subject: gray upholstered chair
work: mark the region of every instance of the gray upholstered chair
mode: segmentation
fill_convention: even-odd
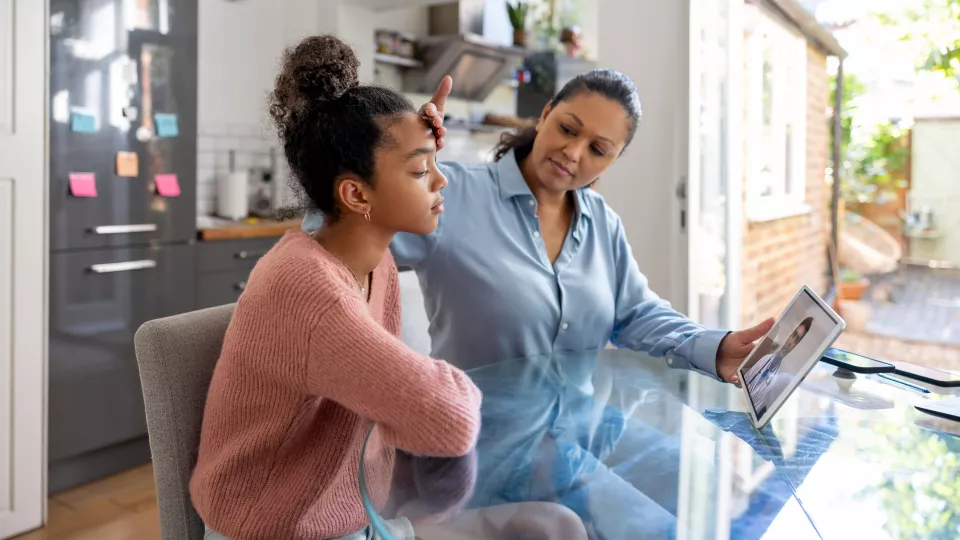
[[[146,322],[136,333],[135,346],[145,404],[147,424],[153,463],[163,540],[203,540],[204,525],[191,503],[188,490],[190,476],[196,461],[204,406],[208,388],[222,347],[224,336],[235,306],[231,304]]]

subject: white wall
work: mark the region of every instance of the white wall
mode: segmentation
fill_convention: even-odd
[[[680,271],[685,265],[686,239],[679,227],[679,204],[675,188],[687,169],[688,81],[689,20],[685,1],[639,0],[598,0],[598,65],[618,70],[631,78],[637,85],[642,103],[643,117],[635,139],[618,161],[600,180],[600,191],[623,220],[627,235],[641,270],[648,278],[654,291],[668,299],[680,310],[686,309],[686,273]]]
[[[957,151],[957,141],[960,136],[960,118],[917,121],[912,130],[911,186],[909,192],[910,210],[919,211],[926,207],[930,208],[934,215],[936,230],[942,235],[931,238],[912,238],[910,244],[912,257],[937,260],[960,264],[960,217],[957,210],[960,206],[960,182],[957,175],[960,170],[960,155]]]
[[[204,1],[199,3],[198,120],[202,131],[204,126],[230,124],[262,124],[266,118],[266,98],[272,87],[284,49],[306,36],[321,33],[335,33],[355,48],[361,61],[361,81],[373,81],[373,13],[362,8],[341,4],[336,0],[246,0],[242,2]]]
[[[301,17],[286,18],[286,5],[296,3],[283,0],[248,0],[243,2],[199,1],[198,64],[198,123],[202,132],[205,126],[228,124],[259,124],[265,117],[265,100],[275,75],[279,57],[286,43],[286,32],[306,30],[300,25],[306,20]]]
[[[215,179],[229,170],[229,152],[235,152],[235,166],[239,171],[253,166],[265,167],[269,164],[268,149],[275,145],[274,130],[267,113],[267,98],[273,87],[285,48],[310,35],[332,32],[354,47],[361,62],[360,81],[369,82],[374,80],[373,43],[374,14],[363,8],[343,4],[338,0],[248,0],[236,2],[206,0],[199,3],[198,64],[198,189],[197,212],[201,215],[212,214],[215,207]]]

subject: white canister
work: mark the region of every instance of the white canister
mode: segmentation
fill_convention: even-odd
[[[245,172],[229,172],[218,177],[217,192],[217,214],[221,217],[234,220],[245,219],[248,215],[248,190],[249,174]]]

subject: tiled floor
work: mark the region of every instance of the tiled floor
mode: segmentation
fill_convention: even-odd
[[[14,540],[160,540],[158,511],[155,495],[152,466],[147,465],[98,482],[56,495],[48,501],[48,523],[46,527],[15,538]]]
[[[871,316],[867,328],[868,333],[902,340],[926,342],[960,347],[960,271],[908,266],[893,281],[891,302],[871,301]]]

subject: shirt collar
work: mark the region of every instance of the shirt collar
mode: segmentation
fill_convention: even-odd
[[[503,201],[514,197],[523,195],[532,196],[531,191],[523,178],[514,150],[510,149],[497,163],[496,166],[498,177],[498,181],[500,196]]]
[[[518,196],[526,196],[533,197],[532,192],[523,177],[513,149],[510,149],[496,164],[496,168],[498,179],[499,193],[502,200],[506,200]],[[592,218],[583,190],[588,188],[583,188],[575,191],[574,195],[575,207],[578,216]]]

